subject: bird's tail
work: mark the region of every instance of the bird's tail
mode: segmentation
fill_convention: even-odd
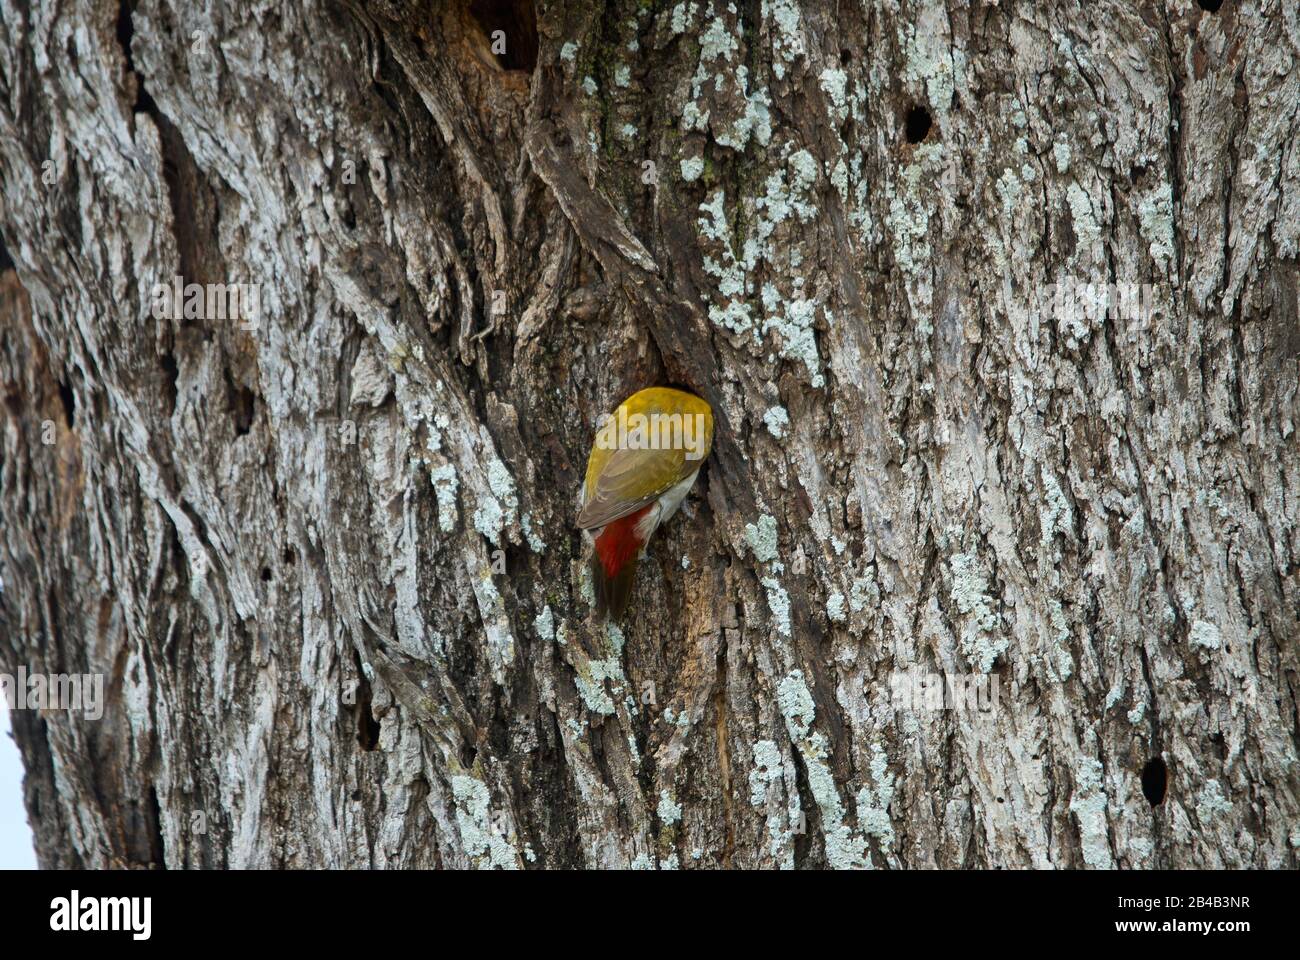
[[[594,588],[597,615],[602,619],[619,621],[625,612],[630,599],[635,578],[638,560],[635,556],[629,559],[611,576],[607,575],[605,569],[598,556],[593,556],[591,564],[591,572]]]
[[[641,528],[643,517],[656,506],[652,504],[605,525],[595,540],[591,569],[597,604],[597,614],[604,619],[620,620],[627,607],[635,579],[637,565],[647,534]]]

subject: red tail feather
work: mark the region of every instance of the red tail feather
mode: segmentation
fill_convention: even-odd
[[[656,504],[651,504],[641,510],[607,524],[595,541],[595,556],[591,565],[596,593],[598,615],[617,619],[621,617],[629,600],[639,553],[645,542],[638,537],[636,528],[641,520]]]
[[[644,545],[644,541],[638,539],[636,529],[639,522],[655,505],[651,504],[634,513],[611,522],[605,526],[595,542],[595,548],[606,576],[611,579],[616,576],[629,559],[633,559]]]

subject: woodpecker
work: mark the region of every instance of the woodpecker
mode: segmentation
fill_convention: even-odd
[[[577,526],[595,538],[591,567],[599,617],[619,620],[627,607],[639,559],[655,529],[674,514],[694,482],[711,448],[713,421],[710,405],[699,397],[673,388],[652,387],[633,394],[602,422],[589,458]]]

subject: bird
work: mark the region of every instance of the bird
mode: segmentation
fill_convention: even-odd
[[[634,393],[602,420],[588,460],[576,526],[594,538],[591,568],[598,618],[620,620],[627,609],[638,563],[653,532],[675,513],[695,481],[713,442],[713,418],[710,404],[689,392],[667,387],[650,387]]]

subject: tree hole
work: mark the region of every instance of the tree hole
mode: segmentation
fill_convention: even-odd
[[[1164,799],[1167,791],[1168,775],[1166,763],[1161,757],[1157,756],[1149,760],[1142,770],[1141,779],[1143,792],[1147,800],[1153,807],[1159,805]]]
[[[928,111],[924,106],[914,105],[907,113],[905,121],[905,134],[908,142],[912,144],[919,143],[926,138],[932,126],[932,120]]]
[[[1215,13],[1219,11],[1222,5],[1223,0],[1197,0],[1198,6],[1204,11]]]
[[[160,362],[164,377],[162,387],[165,409],[169,419],[174,413],[177,399],[177,384],[179,373],[176,358],[170,351],[161,355]]]
[[[234,386],[230,398],[230,413],[235,422],[236,436],[243,436],[249,433],[254,418],[255,408],[255,394],[246,387]]]
[[[381,730],[380,724],[374,717],[371,706],[372,702],[370,685],[363,680],[358,693],[358,707],[357,726],[358,742],[361,748],[366,751],[374,751],[378,746]]]
[[[532,72],[536,64],[538,49],[536,18],[533,0],[471,0],[469,11],[482,30],[492,52],[502,69]]]
[[[69,430],[73,428],[76,407],[75,396],[73,391],[67,383],[63,382],[59,382],[58,386],[59,394],[64,412],[66,424]]]

